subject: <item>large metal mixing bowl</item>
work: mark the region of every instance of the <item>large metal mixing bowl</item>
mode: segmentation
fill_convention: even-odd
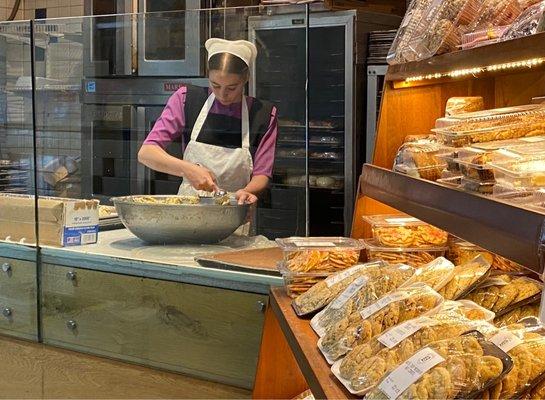
[[[143,196],[126,196],[112,199],[121,220],[127,229],[145,242],[157,244],[208,243],[217,243],[228,237],[239,227],[244,223],[248,209],[248,205],[238,205],[233,199],[230,205],[216,205],[213,198],[202,198],[200,204],[185,204],[143,203],[135,202],[134,198]],[[155,198],[159,200],[174,196],[145,196]]]

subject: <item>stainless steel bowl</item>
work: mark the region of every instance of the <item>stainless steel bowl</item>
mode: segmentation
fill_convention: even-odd
[[[127,229],[145,242],[156,244],[211,243],[217,243],[228,237],[239,227],[244,223],[248,209],[248,205],[238,205],[233,199],[230,205],[216,205],[213,198],[202,198],[200,204],[188,205],[141,203],[135,202],[134,198],[143,196],[126,196],[112,199],[121,220]],[[160,199],[177,196],[145,196]]]

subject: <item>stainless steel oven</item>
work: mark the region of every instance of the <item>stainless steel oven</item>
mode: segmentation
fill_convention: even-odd
[[[84,18],[84,47],[85,55],[84,72],[86,77],[139,76],[159,76],[198,77],[204,75],[205,61],[204,45],[209,27],[207,13],[199,11],[209,4],[209,0],[137,0],[85,0],[85,14],[94,18]]]

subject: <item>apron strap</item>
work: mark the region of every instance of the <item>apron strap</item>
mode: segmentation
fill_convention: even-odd
[[[249,150],[250,146],[250,139],[249,116],[249,112],[247,103],[247,99],[245,95],[243,95],[242,100],[241,119],[242,119],[241,123],[242,137],[242,148]]]

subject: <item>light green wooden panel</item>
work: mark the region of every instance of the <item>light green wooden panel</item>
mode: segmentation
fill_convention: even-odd
[[[182,372],[251,389],[253,383],[264,318],[259,302],[266,303],[267,296],[173,282],[162,281],[44,264],[42,281],[43,299],[43,337],[45,342]],[[70,329],[67,325],[68,321],[75,321],[76,329]],[[77,277],[72,281],[66,274],[73,271]]]
[[[36,264],[33,262],[14,259],[4,257],[0,257],[0,333],[32,340],[37,340],[37,294],[36,271]],[[9,309],[9,313],[5,312]]]

